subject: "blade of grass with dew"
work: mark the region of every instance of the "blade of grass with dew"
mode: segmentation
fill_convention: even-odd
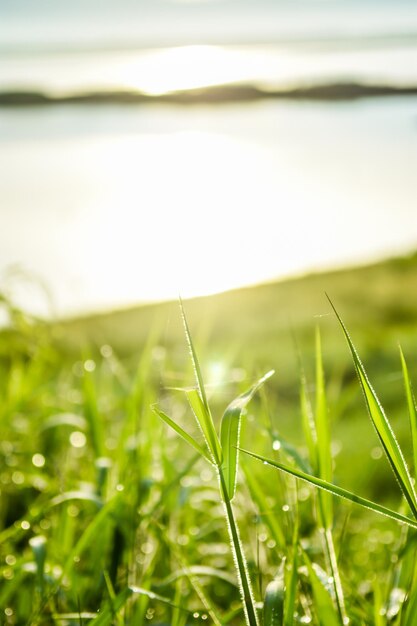
[[[401,347],[399,347],[404,382],[408,407],[410,424],[411,429],[413,453],[414,476],[417,480],[417,416],[416,405],[406,360]]]
[[[240,437],[240,428],[242,412],[251,400],[258,389],[275,373],[271,370],[258,380],[253,386],[230,403],[223,416],[221,422],[221,431],[220,438],[223,460],[222,465],[222,469],[229,497],[231,501],[235,494],[236,488],[238,457],[238,449]]]
[[[314,606],[318,620],[318,623],[322,626],[340,626],[339,617],[334,606],[333,601],[329,592],[322,583],[306,553],[304,551],[303,556],[308,572],[314,599]]]
[[[370,383],[357,351],[343,322],[329,297],[327,296],[342,329],[349,347],[364,395],[366,404],[370,417],[395,476],[414,516],[417,517],[417,498],[410,474],[401,449],[396,438],[390,423],[387,418],[377,396]]]
[[[240,451],[253,457],[267,465],[274,467],[321,489],[329,492],[334,495],[348,500],[363,507],[390,518],[397,522],[403,523],[417,530],[417,520],[413,519],[365,498],[357,495],[345,489],[312,475],[307,474],[296,468],[287,466],[276,461],[240,448]]]
[[[203,457],[211,463],[213,463],[211,459],[204,448],[190,435],[184,430],[173,420],[155,405],[153,405],[152,410],[168,425],[174,430]]]

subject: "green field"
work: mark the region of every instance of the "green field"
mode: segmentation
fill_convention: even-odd
[[[239,625],[341,624],[414,626],[417,607],[417,580],[414,570],[416,535],[414,486],[399,450],[400,446],[414,476],[417,450],[409,427],[416,424],[398,348],[402,347],[412,382],[417,379],[417,255],[368,266],[307,276],[184,302],[184,309],[201,372],[193,365],[178,302],[164,303],[47,324],[34,319],[4,301],[11,326],[0,335],[0,497],[0,624],[183,625],[203,623]],[[325,492],[241,451],[237,460],[237,446],[298,472],[315,476],[370,501],[368,509]],[[345,323],[400,444],[393,437],[362,372],[362,392],[349,347],[326,292]],[[276,371],[259,389],[230,405],[270,369]],[[387,517],[374,511],[379,505],[389,509]],[[367,415],[366,398],[374,421]],[[399,523],[395,515],[408,518]]]

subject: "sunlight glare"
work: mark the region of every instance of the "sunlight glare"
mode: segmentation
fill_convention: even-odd
[[[174,48],[162,49],[139,57],[128,62],[120,72],[120,81],[128,87],[137,89],[151,95],[158,95],[172,91],[190,89],[225,83],[245,80],[249,78],[252,63],[250,55],[244,54],[237,49],[228,49],[220,46],[204,45],[191,45]]]

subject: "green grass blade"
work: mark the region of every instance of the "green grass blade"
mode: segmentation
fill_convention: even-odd
[[[222,453],[220,444],[211,415],[201,398],[199,391],[196,389],[192,389],[185,392],[191,408],[203,435],[212,458],[216,465],[221,465]]]
[[[354,503],[399,522],[406,524],[412,528],[417,529],[417,521],[360,496],[315,476],[307,474],[296,468],[287,466],[283,464],[265,457],[240,448],[241,451],[261,461],[265,464],[269,465],[307,482],[321,489],[329,492],[336,496],[346,499]]]
[[[414,471],[414,476],[417,477],[417,416],[415,400],[407,365],[402,349],[400,348],[400,354],[407,401],[411,431],[412,439]]]
[[[294,622],[294,616],[296,604],[296,595],[298,575],[298,563],[299,559],[298,555],[299,533],[299,522],[297,518],[293,534],[291,557],[291,563],[285,567],[285,585],[286,591],[285,595],[284,616],[283,626],[293,626]]]
[[[318,623],[322,626],[340,626],[340,621],[329,592],[324,586],[310,561],[304,552],[304,558],[309,575],[314,601],[314,605],[318,619]]]
[[[271,370],[256,382],[253,386],[230,403],[222,417],[220,438],[223,462],[222,463],[222,469],[229,497],[232,500],[235,494],[236,486],[238,459],[238,450],[240,435],[240,428],[242,412],[250,401],[258,389],[273,375],[274,371]]]
[[[340,324],[350,349],[354,363],[364,395],[369,414],[373,423],[383,448],[396,478],[414,516],[417,517],[417,498],[410,474],[402,452],[391,426],[380,403],[378,398],[369,381],[368,377],[362,364],[356,349],[344,324],[330,299],[328,299]]]
[[[285,592],[283,576],[280,577],[270,582],[267,586],[265,592],[263,612],[264,617],[263,626],[282,626],[284,615],[284,602]]]
[[[212,462],[209,456],[204,448],[190,435],[183,429],[173,420],[167,415],[159,409],[157,405],[153,405],[152,410],[169,426],[174,430],[189,444],[202,456],[211,463]]]
[[[305,370],[301,369],[300,382],[300,404],[302,424],[304,434],[309,454],[310,463],[316,473],[318,470],[317,447],[317,434],[310,400],[307,389],[307,383],[304,371]]]
[[[180,297],[180,306],[183,324],[187,342],[189,349],[194,371],[195,376],[199,392],[203,403],[208,413],[210,414],[210,412],[206,394],[202,375],[201,370],[197,356],[193,343],[191,335],[186,317],[184,307]]]
[[[322,356],[320,331],[317,326],[316,333],[316,420],[315,418],[317,438],[316,442],[319,476],[324,480],[328,482],[332,482],[332,465],[329,422]],[[331,495],[324,493],[319,494],[320,502],[320,509],[323,519],[323,524],[325,528],[331,528],[333,520],[333,505]]]

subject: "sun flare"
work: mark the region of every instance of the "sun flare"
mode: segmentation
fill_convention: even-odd
[[[150,52],[128,62],[121,72],[121,81],[128,87],[137,89],[151,95],[158,95],[172,91],[196,88],[225,83],[245,80],[250,77],[251,64],[245,55],[234,49],[228,49],[224,47],[207,45],[191,45],[174,48],[168,48]]]

